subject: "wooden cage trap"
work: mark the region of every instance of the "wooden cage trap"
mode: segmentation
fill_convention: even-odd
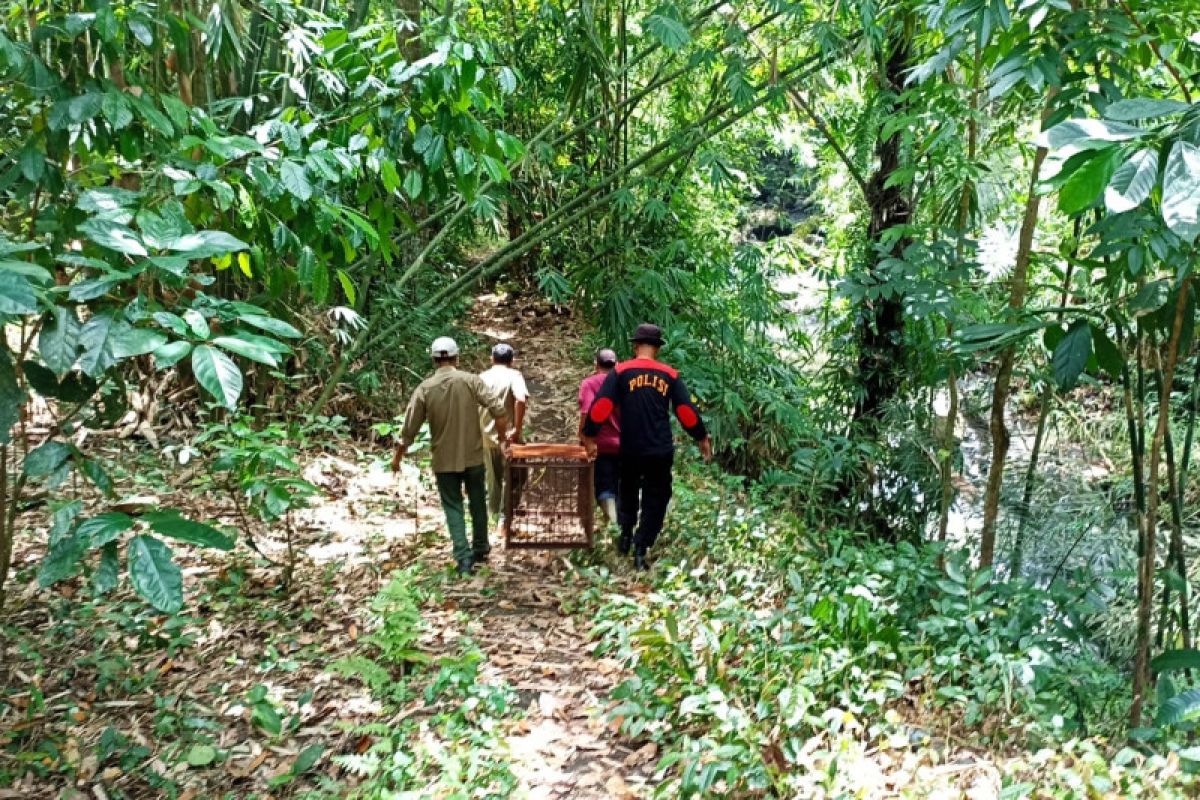
[[[541,549],[591,548],[593,535],[592,464],[582,446],[564,444],[513,445],[505,467],[508,478],[504,500],[505,517],[504,532],[506,546],[510,548]]]

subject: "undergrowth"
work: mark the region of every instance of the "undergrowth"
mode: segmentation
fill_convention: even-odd
[[[366,745],[360,753],[336,756],[333,760],[362,783],[354,790],[339,796],[360,800],[404,800],[435,796],[441,798],[507,798],[518,783],[507,762],[500,723],[521,713],[512,687],[481,682],[479,669],[486,656],[468,640],[461,641],[456,655],[434,659],[419,649],[418,641],[426,626],[419,611],[435,592],[417,567],[398,572],[379,593],[371,605],[377,628],[366,640],[372,651],[335,662],[333,671],[360,680],[383,705],[387,722],[357,726],[351,730]]]
[[[867,791],[901,792],[921,769],[982,750],[999,765],[1006,796],[1079,796],[1078,791],[1106,796],[1182,791],[1192,780],[1184,774],[1161,784],[1179,769],[1179,758],[1114,746],[1126,733],[1115,726],[1128,702],[1126,678],[1095,654],[1087,638],[1088,622],[1100,612],[1085,584],[1060,581],[1044,589],[1019,580],[1003,582],[969,568],[964,554],[932,545],[874,544],[847,531],[824,531],[816,537],[759,491],[746,496],[727,484],[693,475],[678,490],[649,593],[637,597],[622,590],[603,566],[581,566],[576,611],[593,619],[596,652],[618,659],[631,674],[614,692],[613,718],[627,737],[656,743],[660,754],[658,796],[820,796]]]

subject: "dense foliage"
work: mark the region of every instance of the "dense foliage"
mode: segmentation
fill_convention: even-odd
[[[123,578],[154,612],[175,618],[191,603],[172,545],[251,553],[294,589],[298,517],[321,490],[303,474],[306,454],[347,436],[391,431],[397,403],[423,371],[432,334],[465,331],[464,313],[482,288],[536,295],[587,323],[595,345],[622,342],[637,322],[654,319],[668,331],[665,357],[681,368],[709,420],[720,465],[755,502],[741,517],[701,496],[688,501],[688,526],[717,534],[687,544],[687,568],[667,569],[648,603],[606,594],[613,577],[596,568],[581,608],[602,615],[597,641],[635,673],[620,689],[622,731],[663,747],[664,792],[808,791],[795,774],[819,732],[892,736],[905,703],[950,716],[998,748],[1127,735],[1162,756],[1200,715],[1191,593],[1196,490],[1190,478],[1200,397],[1194,270],[1200,233],[1200,4],[1174,1],[959,0],[690,2],[343,2],[186,3],[6,0],[0,39],[0,609],[9,604],[14,547],[34,542],[33,597],[83,591],[90,602],[121,595]],[[383,792],[412,790],[444,753],[383,765],[412,731],[403,728],[347,766]],[[180,491],[145,492],[143,463],[101,442],[142,442],[184,472],[193,495],[228,498],[235,512],[219,521]],[[506,690],[475,688],[475,657],[468,650],[431,692],[507,714]],[[460,761],[451,772],[464,789],[476,780],[508,786],[502,763]],[[492,732],[447,710],[434,726],[490,748]],[[395,668],[420,650],[385,625],[380,656]],[[415,628],[421,612],[402,581],[380,598]],[[401,691],[357,661],[372,692]],[[247,703],[273,726],[265,688]]]

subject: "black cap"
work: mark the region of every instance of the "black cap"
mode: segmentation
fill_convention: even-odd
[[[618,360],[617,354],[612,349],[606,348],[601,348],[595,352],[595,364],[604,367],[611,367],[615,366]]]
[[[634,343],[639,343],[648,344],[661,347],[665,343],[662,337],[662,330],[656,325],[648,323],[643,323],[638,326],[630,341]]]
[[[512,346],[506,343],[498,343],[492,349],[491,354],[494,359],[503,363],[511,362],[514,358],[515,352]]]

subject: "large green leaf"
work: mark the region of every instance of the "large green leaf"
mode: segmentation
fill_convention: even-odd
[[[300,338],[302,334],[290,324],[276,318],[257,314],[244,314],[239,318],[241,322],[260,329],[277,336],[285,338]]]
[[[53,372],[60,376],[69,371],[74,365],[77,358],[80,330],[80,326],[73,310],[60,306],[54,309],[53,314],[44,320],[42,329],[39,334],[38,347],[43,361]]]
[[[116,540],[120,535],[134,526],[135,520],[126,514],[118,512],[108,512],[89,519],[79,524],[76,535],[82,538],[87,548],[92,549],[98,548]]]
[[[645,29],[667,49],[673,51],[680,49],[688,43],[691,38],[687,27],[677,19],[656,13],[648,16],[643,25]]]
[[[257,343],[232,336],[224,336],[213,338],[212,343],[216,345],[253,361],[273,367],[278,367],[278,361],[273,353]]]
[[[76,534],[62,539],[53,546],[41,563],[38,575],[38,583],[43,588],[51,586],[75,574],[79,567],[81,559],[86,549],[86,544],[83,538]]]
[[[83,326],[79,335],[79,342],[83,350],[79,365],[87,375],[94,378],[101,375],[117,362],[113,349],[114,334],[119,334],[124,323],[118,324],[107,314],[92,316]]]
[[[193,346],[187,341],[175,341],[163,345],[154,351],[155,365],[157,369],[166,369],[174,365],[190,354]]]
[[[1036,145],[1053,151],[1069,146],[1079,150],[1108,147],[1113,143],[1137,138],[1145,135],[1147,131],[1122,123],[1096,119],[1080,118],[1063,122],[1041,133],[1035,140]]]
[[[159,611],[169,614],[177,613],[182,607],[182,577],[178,566],[172,561],[170,548],[156,538],[146,535],[138,535],[131,539],[128,546],[129,570],[133,585],[137,592]]]
[[[6,444],[11,440],[10,435],[11,428],[17,421],[26,396],[24,389],[19,386],[11,357],[4,343],[0,340],[0,444]]]
[[[1093,156],[1085,165],[1075,171],[1065,182],[1059,192],[1059,209],[1066,214],[1075,214],[1089,207],[1098,199],[1113,176],[1120,154],[1116,148]]]
[[[1151,670],[1157,673],[1178,671],[1186,669],[1195,669],[1200,668],[1200,650],[1192,648],[1190,649],[1177,649],[1165,651],[1151,661]]]
[[[115,358],[122,359],[142,355],[153,352],[167,343],[167,337],[160,332],[147,329],[121,326],[112,338],[112,351]]]
[[[1168,156],[1164,174],[1161,208],[1163,217],[1168,227],[1183,240],[1191,244],[1200,232],[1200,147],[1180,139],[1175,142]]]
[[[236,364],[224,353],[209,345],[200,345],[193,350],[191,360],[193,371],[200,385],[227,408],[231,409],[235,408],[243,388],[243,376]]]
[[[1159,726],[1175,725],[1181,722],[1194,719],[1200,715],[1200,689],[1193,689],[1170,698],[1159,708],[1156,721]]]
[[[169,242],[167,248],[185,257],[191,259],[205,258],[249,249],[249,245],[237,238],[223,231],[207,230],[182,235]]]
[[[144,515],[143,519],[149,523],[152,530],[163,535],[193,544],[225,551],[231,550],[234,545],[233,540],[213,527],[208,525],[184,518],[176,513],[166,512],[156,512]]]
[[[29,453],[24,460],[23,467],[25,474],[31,477],[43,477],[52,473],[60,467],[74,453],[74,448],[66,443],[55,441],[47,441]]]
[[[139,256],[145,256],[149,253],[131,229],[110,219],[94,218],[79,226],[79,230],[87,236],[90,240],[103,247],[126,255]]]
[[[97,596],[103,595],[115,588],[119,580],[119,562],[117,544],[113,542],[103,546],[98,566],[92,577],[93,590]]]
[[[1105,203],[1108,210],[1114,213],[1120,213],[1134,209],[1148,198],[1157,181],[1159,161],[1157,152],[1153,150],[1141,150],[1116,169],[1105,192]]]
[[[288,160],[282,163],[280,171],[280,179],[287,191],[300,201],[306,202],[312,198],[313,190],[306,174],[304,165],[294,161]]]
[[[1093,325],[1092,330],[1092,336],[1093,346],[1099,367],[1107,373],[1114,379],[1120,379],[1123,371],[1124,361],[1124,356],[1117,344],[1113,342],[1104,329]]]
[[[24,276],[8,271],[0,271],[0,314],[21,315],[35,313],[38,307],[37,299],[32,286]]]
[[[1066,334],[1055,348],[1052,359],[1054,378],[1063,391],[1073,388],[1086,366],[1092,351],[1091,329],[1085,320],[1073,323]]]
[[[1152,119],[1184,112],[1190,108],[1189,104],[1175,100],[1143,98],[1135,98],[1113,102],[1102,112],[1107,119],[1126,122],[1142,119]]]

